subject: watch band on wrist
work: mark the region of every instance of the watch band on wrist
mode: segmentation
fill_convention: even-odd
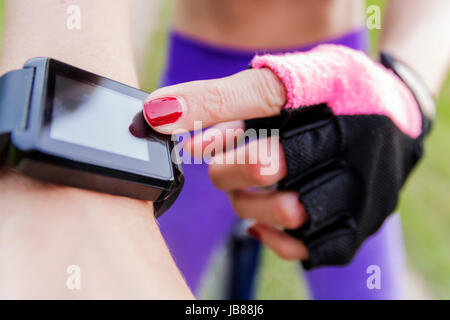
[[[9,133],[14,130],[17,129],[25,128],[26,124],[29,101],[32,85],[34,72],[34,68],[23,68],[25,69],[13,70],[0,77],[0,92],[2,93],[0,96],[0,157],[3,157],[5,149],[7,146],[9,139]],[[14,104],[14,108],[10,106]]]
[[[431,124],[435,118],[436,108],[435,99],[423,80],[413,69],[403,62],[386,52],[380,52],[380,61],[383,66],[392,70],[408,87],[414,95],[423,115]]]

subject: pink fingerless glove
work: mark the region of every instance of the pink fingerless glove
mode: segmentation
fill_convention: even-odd
[[[424,137],[428,130],[430,121],[422,115],[414,96],[406,85],[392,71],[373,61],[363,53],[342,46],[322,45],[308,52],[279,55],[256,56],[252,62],[253,68],[269,68],[276,73],[284,85],[287,96],[286,110],[279,117],[246,120],[247,128],[279,128],[287,167],[287,176],[277,184],[278,189],[296,191],[309,216],[308,222],[299,229],[286,231],[303,242],[309,250],[309,260],[302,262],[305,268],[310,269],[324,265],[343,265],[349,263],[364,240],[378,229],[386,217],[395,210],[399,193],[410,172],[422,155]]]
[[[350,115],[375,114],[388,116],[403,132],[414,138],[418,137],[421,132],[421,116],[419,108],[413,95],[405,84],[390,70],[375,62],[362,52],[338,45],[319,45],[310,51],[280,55],[271,55],[257,56],[253,59],[251,64],[253,68],[269,68],[276,73],[283,83],[287,93],[287,100],[286,109],[316,105],[324,102],[329,106],[335,115]]]

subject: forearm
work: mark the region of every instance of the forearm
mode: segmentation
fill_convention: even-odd
[[[450,42],[449,38],[450,30],[450,20],[448,17],[450,10],[450,1],[446,0],[390,0],[388,4],[384,19],[382,36],[380,48],[392,54],[409,65],[422,77],[429,88],[436,96],[442,84],[446,77],[450,63]]]
[[[28,1],[24,0],[7,0],[5,4],[5,20],[1,62],[0,67],[1,72],[21,67],[28,58],[39,56],[49,56],[90,71],[130,85],[137,86],[137,80],[132,51],[130,24],[130,0],[98,0],[94,1],[86,0],[61,1],[51,0]],[[66,9],[71,5],[77,5],[80,9],[80,29],[69,29],[67,22],[70,16]]]
[[[10,172],[1,176],[0,214],[0,299],[176,299],[192,297],[173,261],[160,233],[149,203],[116,196],[105,195],[85,190],[43,183]],[[80,270],[80,289],[71,287],[71,275],[67,273],[67,268],[72,265],[78,266]]]
[[[150,50],[151,38],[157,26],[160,11],[163,1],[161,0],[134,0],[132,8],[132,25],[133,45],[135,61],[138,68],[138,75],[142,77],[146,76],[148,72],[153,71],[145,69]],[[145,71],[140,73],[139,71]]]
[[[161,235],[154,217],[151,203],[79,189],[54,185],[33,180],[7,169],[0,177],[0,298],[188,298],[192,297],[173,261]],[[21,67],[27,59],[37,56],[49,56],[130,85],[137,86],[137,79],[133,61],[129,17],[130,3],[124,0],[83,0],[62,2],[57,0],[43,0],[37,1],[11,0],[6,2],[6,17],[0,67],[1,72]],[[65,271],[70,264],[81,267],[81,290],[69,290],[65,283],[70,275]],[[67,7],[74,4],[81,8],[81,29],[67,29]]]

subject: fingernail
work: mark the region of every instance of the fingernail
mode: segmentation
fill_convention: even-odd
[[[177,121],[182,115],[182,102],[178,98],[174,97],[166,97],[162,98],[158,98],[145,103],[143,108],[146,119],[151,126],[156,127],[173,123]]]
[[[252,237],[257,240],[260,240],[261,239],[260,234],[254,227],[250,227],[247,229],[247,233]]]

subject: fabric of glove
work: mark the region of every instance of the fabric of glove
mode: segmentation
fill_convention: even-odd
[[[279,128],[287,166],[287,176],[278,185],[278,189],[299,191],[299,199],[305,206],[310,220],[298,230],[286,230],[292,235],[302,240],[309,250],[309,260],[303,262],[304,268],[309,269],[324,265],[343,265],[349,263],[364,240],[377,231],[387,216],[395,210],[400,190],[410,172],[422,154],[422,144],[424,136],[428,131],[429,123],[423,116],[413,94],[394,72],[373,61],[363,53],[346,47],[333,45],[321,45],[308,52],[279,55],[256,56],[251,63],[253,68],[269,68],[278,75],[286,89],[287,101],[281,117],[247,120],[247,127],[260,128]]]

